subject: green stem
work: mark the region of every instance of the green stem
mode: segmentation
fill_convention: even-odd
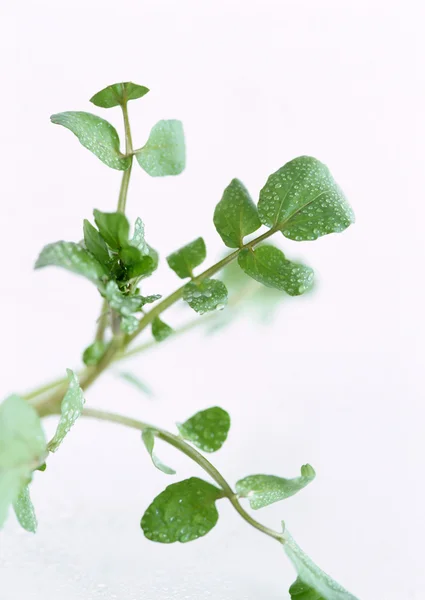
[[[225,497],[229,500],[241,517],[252,526],[263,533],[282,543],[285,541],[283,534],[275,531],[265,526],[258,522],[250,515],[245,510],[239,502],[238,498],[226,480],[216,468],[202,455],[194,448],[188,444],[180,437],[169,432],[137,420],[113,413],[87,408],[83,410],[83,416],[94,418],[100,420],[119,424],[142,431],[146,429],[151,429],[155,436],[176,448],[187,456],[200,466],[221,488]]]
[[[183,285],[159,303],[142,318],[136,331],[131,335],[125,337],[124,340],[120,340],[119,345],[111,344],[106,355],[102,359],[99,364],[94,367],[89,367],[81,373],[80,383],[82,388],[87,389],[103,372],[113,361],[119,351],[122,355],[131,342],[145,329],[151,324],[154,319],[182,298],[185,285]],[[239,253],[243,250],[252,248],[271,236],[279,230],[272,228],[268,231],[247,243],[218,262],[193,279],[196,284],[215,274],[238,257]],[[36,398],[32,403],[37,409],[42,416],[58,412],[59,395],[64,393],[61,387],[53,396],[46,399],[42,398]],[[104,360],[106,356],[108,360]]]
[[[130,164],[128,169],[123,174],[119,197],[118,206],[117,210],[120,212],[125,213],[128,190],[133,161],[133,151],[131,131],[128,114],[127,102],[125,101],[122,105],[125,133],[126,153],[130,158]]]

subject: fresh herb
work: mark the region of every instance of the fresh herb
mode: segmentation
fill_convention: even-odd
[[[292,600],[356,600],[353,596],[317,567],[299,547],[287,530],[275,531],[255,520],[241,504],[246,499],[255,510],[286,499],[303,490],[316,476],[310,464],[302,466],[300,476],[291,479],[269,474],[248,475],[236,483],[235,490],[200,451],[210,453],[220,450],[228,437],[230,426],[229,413],[217,406],[202,410],[178,425],[174,433],[122,415],[84,407],[84,391],[114,364],[139,353],[171,336],[175,338],[202,321],[211,323],[210,330],[229,320],[217,320],[217,312],[228,307],[226,313],[232,316],[234,308],[247,299],[261,303],[262,309],[268,311],[288,295],[296,296],[309,292],[315,275],[310,267],[291,260],[279,247],[264,242],[272,237],[304,241],[346,229],[354,220],[353,212],[326,166],[315,158],[302,156],[290,161],[268,177],[256,204],[243,184],[234,178],[225,190],[214,211],[213,222],[224,244],[233,250],[216,263],[202,271],[197,270],[207,257],[206,244],[201,236],[167,256],[168,266],[185,282],[172,293],[161,298],[150,279],[157,269],[159,255],[146,241],[144,222],[138,217],[133,228],[125,215],[129,183],[134,161],[151,177],[178,175],[185,168],[185,146],[182,123],[176,120],[161,121],[153,126],[147,139],[134,151],[128,111],[128,101],[143,98],[150,89],[127,81],[108,86],[90,98],[93,104],[106,109],[120,106],[124,122],[123,143],[115,128],[101,117],[86,112],[66,112],[53,115],[51,121],[71,131],[83,146],[109,167],[123,172],[117,210],[111,213],[94,210],[92,223],[85,218],[82,228],[82,241],[56,241],[45,246],[35,264],[36,268],[56,266],[82,276],[92,283],[103,301],[94,338],[82,352],[83,368],[77,373],[67,369],[67,377],[55,380],[23,396],[11,395],[0,406],[0,527],[5,521],[11,506],[19,522],[26,531],[36,532],[37,522],[30,496],[30,481],[47,467],[50,453],[56,451],[80,416],[116,423],[137,430],[154,466],[169,476],[176,472],[161,462],[154,451],[156,439],[167,443],[201,467],[212,482],[196,477],[172,483],[151,502],[141,516],[141,528],[147,539],[161,543],[188,542],[206,535],[219,523],[220,502],[228,501],[246,522],[281,545],[296,569],[297,578],[289,590]],[[182,299],[197,313],[209,315],[175,330],[163,320],[163,313]],[[54,414],[60,415],[56,432],[50,442],[46,441],[40,418]],[[151,393],[148,386],[131,373],[125,372],[120,375],[147,395]],[[145,331],[151,331],[152,339],[137,346],[133,342]]]

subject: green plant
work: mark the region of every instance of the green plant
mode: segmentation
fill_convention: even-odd
[[[299,157],[286,164],[267,179],[256,206],[242,183],[235,178],[225,190],[214,211],[214,224],[224,243],[231,251],[218,262],[199,274],[193,273],[207,257],[203,238],[197,238],[167,257],[168,265],[185,283],[168,296],[142,295],[144,280],[152,276],[158,265],[158,253],[146,242],[143,220],[137,218],[132,231],[125,214],[129,182],[134,160],[151,176],[178,175],[185,166],[185,150],[182,124],[178,121],[161,121],[154,126],[145,145],[134,151],[128,115],[128,102],[144,96],[149,90],[132,82],[108,86],[91,98],[94,104],[104,108],[121,107],[124,119],[125,152],[121,151],[118,133],[107,121],[89,113],[69,112],[53,115],[51,121],[72,130],[80,142],[108,166],[123,172],[117,210],[114,214],[94,210],[94,224],[84,220],[84,241],[79,243],[59,241],[43,247],[35,266],[39,268],[55,265],[83,276],[96,286],[103,303],[94,340],[81,354],[85,367],[77,374],[68,369],[66,378],[56,380],[26,395],[11,395],[0,406],[0,527],[5,522],[10,504],[14,507],[18,520],[26,530],[35,532],[37,523],[29,492],[29,485],[36,470],[43,471],[50,452],[55,452],[80,415],[116,423],[139,430],[154,466],[171,476],[176,471],[160,462],[154,451],[155,438],[161,439],[182,452],[204,469],[215,484],[194,477],[170,485],[155,498],[142,517],[141,528],[148,539],[162,543],[187,542],[206,535],[218,520],[217,502],[225,497],[245,521],[280,544],[296,568],[297,579],[290,589],[291,598],[298,600],[354,600],[353,596],[319,569],[299,548],[285,527],[280,531],[271,530],[254,519],[243,507],[241,501],[246,498],[254,510],[294,495],[314,479],[315,473],[310,465],[302,466],[300,476],[293,479],[261,474],[245,477],[236,483],[235,491],[203,454],[219,450],[225,441],[230,427],[230,416],[222,408],[214,407],[200,412],[178,426],[178,434],[124,416],[84,407],[83,392],[111,365],[146,349],[152,342],[136,346],[132,343],[149,326],[155,343],[177,334],[162,318],[163,312],[182,299],[200,315],[223,309],[228,303],[228,286],[230,290],[229,306],[253,294],[264,303],[284,293],[297,297],[312,288],[314,274],[311,268],[291,261],[277,247],[263,242],[276,233],[297,241],[314,240],[323,235],[344,230],[354,221],[353,213],[326,166],[312,157]],[[60,414],[57,430],[51,442],[46,442],[40,417]],[[132,374],[124,373],[125,379],[143,387]],[[223,268],[225,272],[224,282],[214,277]],[[267,229],[255,238],[251,236],[263,226]],[[199,320],[182,327],[181,332],[193,327]]]

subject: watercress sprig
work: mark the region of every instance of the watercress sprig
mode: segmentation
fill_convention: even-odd
[[[326,166],[315,158],[304,156],[293,159],[268,177],[256,205],[245,186],[237,179],[232,180],[215,208],[213,222],[225,246],[233,250],[203,272],[196,272],[207,256],[207,248],[201,236],[187,243],[167,257],[167,264],[184,283],[167,296],[143,292],[146,280],[152,277],[159,264],[159,253],[147,243],[144,222],[139,217],[132,226],[125,215],[133,160],[151,177],[179,175],[185,167],[185,145],[182,124],[176,120],[161,121],[154,125],[145,144],[134,150],[127,102],[142,98],[150,91],[144,86],[127,82],[108,86],[92,97],[92,104],[107,109],[120,106],[123,115],[125,147],[122,151],[119,134],[108,121],[92,113],[70,111],[53,115],[51,121],[73,132],[82,145],[109,167],[123,172],[116,212],[107,213],[95,208],[92,220],[83,220],[83,242],[59,241],[44,246],[36,262],[36,268],[58,266],[84,277],[96,288],[103,301],[93,340],[82,351],[83,368],[77,372],[68,369],[66,378],[59,378],[22,396],[12,395],[0,405],[0,528],[7,517],[9,506],[13,506],[19,522],[27,531],[35,531],[37,523],[28,488],[36,472],[45,470],[51,452],[55,452],[80,416],[116,423],[138,430],[153,465],[168,476],[175,476],[174,469],[162,463],[155,447],[156,439],[168,443],[200,466],[214,483],[195,477],[173,483],[155,498],[142,515],[140,525],[147,539],[161,543],[188,542],[204,536],[217,524],[219,513],[217,506],[222,499],[228,500],[245,521],[283,546],[297,573],[297,578],[289,591],[293,600],[356,600],[353,596],[317,567],[298,546],[283,524],[282,531],[272,530],[253,518],[241,503],[246,499],[254,511],[297,494],[313,481],[316,475],[312,465],[302,465],[300,476],[291,478],[267,474],[250,474],[236,482],[235,489],[201,452],[211,453],[221,449],[229,434],[231,417],[220,406],[204,409],[178,425],[175,433],[124,416],[84,406],[84,391],[112,365],[192,328],[205,321],[196,320],[176,329],[163,318],[166,310],[182,299],[197,315],[210,314],[237,305],[254,293],[262,301],[267,302],[267,290],[296,297],[308,292],[314,283],[314,272],[309,266],[291,261],[277,246],[265,242],[277,234],[296,241],[314,240],[321,236],[345,230],[354,220],[353,212]],[[46,441],[40,417],[60,414],[57,430],[50,442]],[[134,341],[149,327],[153,340],[134,346]],[[145,393],[148,389],[131,374],[124,373],[125,379],[137,385]],[[222,270],[226,276],[222,279],[215,278]]]

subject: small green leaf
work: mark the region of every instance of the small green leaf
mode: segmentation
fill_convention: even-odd
[[[154,395],[150,387],[133,374],[129,372],[121,372],[117,374],[127,382],[135,387],[144,394],[150,397]]]
[[[123,213],[119,212],[109,213],[105,213],[95,209],[94,214],[95,221],[101,236],[111,249],[116,251],[128,245],[129,231],[130,227],[127,219]]]
[[[19,523],[27,532],[35,533],[37,528],[37,519],[35,513],[34,507],[31,500],[28,485],[25,485],[13,504],[14,510]]]
[[[269,245],[263,245],[254,250],[250,249],[242,250],[238,257],[238,263],[245,273],[262,284],[283,291],[292,296],[301,295],[312,287],[314,277],[314,273],[311,268],[301,264],[289,261],[281,251],[273,246]]]
[[[240,498],[248,498],[252,509],[256,510],[292,496],[301,490],[315,478],[315,470],[308,464],[301,466],[301,476],[293,479],[287,479],[271,475],[254,475],[246,477],[236,483],[236,491]]]
[[[0,528],[2,527],[7,517],[9,506],[15,502],[23,489],[30,482],[33,471],[44,463],[48,453],[45,438],[40,419],[34,408],[17,395],[12,395],[0,404]]]
[[[88,220],[84,220],[84,241],[86,248],[103,266],[108,267],[110,263],[110,257],[108,249],[106,244],[104,240],[96,228],[94,228]]]
[[[317,566],[305,553],[297,544],[286,529],[284,534],[285,540],[283,547],[294,566],[298,574],[297,582],[292,586],[291,599],[298,600],[357,600],[357,598],[350,593]],[[312,593],[316,592],[316,596]]]
[[[333,179],[327,167],[315,158],[305,156],[301,156],[289,162],[270,176],[260,193],[258,208],[260,220],[263,224],[281,231],[285,237],[298,241],[307,240],[314,240],[321,236],[335,232],[341,232],[354,222],[354,214],[340,189]]]
[[[299,578],[291,585],[289,591],[292,600],[325,600],[322,595],[312,588],[306,584]]]
[[[128,335],[135,333],[137,329],[139,324],[139,320],[136,317],[132,316],[123,316],[121,320],[121,324],[120,327],[122,331]]]
[[[222,198],[216,207],[214,214],[214,224],[224,243],[231,248],[240,248],[243,244],[243,238],[247,235],[259,229],[261,224],[256,207],[244,185],[238,179],[234,179],[225,190]]]
[[[135,247],[144,255],[150,255],[150,249],[148,245],[145,240],[145,229],[144,224],[140,217],[138,217],[135,222],[134,231],[132,239],[130,240],[130,244]]]
[[[173,469],[165,465],[161,462],[153,451],[154,447],[155,438],[153,429],[147,429],[143,430],[142,435],[142,439],[155,467],[164,473],[170,475],[177,473]]]
[[[206,247],[203,238],[200,237],[181,248],[167,257],[167,261],[170,268],[182,279],[190,277],[193,277],[193,269],[201,264],[206,259]]]
[[[153,260],[150,256],[144,255],[135,247],[129,245],[122,248],[119,252],[119,256],[121,263],[125,270],[124,278],[126,281],[135,278],[141,278],[150,276],[156,268]]]
[[[47,467],[47,464],[44,462],[43,464],[36,468],[36,470],[42,472],[46,471]]]
[[[97,283],[105,277],[106,273],[103,266],[88,252],[77,243],[60,241],[45,246],[42,250],[35,264],[35,269],[42,268],[48,266],[58,266],[85,277],[95,283]]]
[[[220,449],[227,437],[230,427],[230,416],[226,411],[219,407],[213,407],[197,413],[182,424],[177,424],[181,436],[206,452],[214,452]]]
[[[105,352],[107,347],[106,343],[100,340],[96,340],[84,350],[82,358],[83,361],[86,366],[95,366],[99,363],[103,356]]]
[[[61,416],[54,436],[48,445],[49,452],[56,452],[66,436],[82,412],[85,401],[82,389],[80,387],[77,377],[72,370],[67,369],[67,373],[69,384],[68,389],[61,403]]]
[[[152,328],[152,334],[154,338],[157,342],[161,342],[173,334],[173,329],[158,317],[153,320],[151,330]]]
[[[124,83],[119,83],[108,86],[97,93],[89,101],[98,106],[104,108],[109,108],[125,104],[128,101],[140,98],[147,94],[149,91],[148,87],[138,85],[131,82],[122,82]]]
[[[141,520],[141,527],[146,537],[151,540],[162,543],[185,542],[191,541],[207,534],[216,525],[218,518],[218,512],[215,505],[216,500],[222,497],[222,491],[204,480],[195,477],[170,485],[156,497],[144,514]]]
[[[116,282],[112,281],[109,281],[105,290],[105,296],[111,308],[123,316],[129,316],[134,313],[140,311],[143,305],[143,300],[141,296],[125,296],[120,290]]]
[[[185,165],[185,146],[183,129],[181,121],[176,120],[161,120],[151,130],[148,140],[144,147],[135,152],[137,160],[142,168],[150,175],[155,177],[158,176],[179,175],[184,169]]]
[[[93,153],[104,163],[110,167],[119,170],[127,170],[132,162],[130,156],[123,155],[120,151],[120,142],[118,134],[114,127],[107,121],[91,113],[70,111],[52,115],[51,118],[52,123],[61,125],[73,132],[79,140],[81,144]]]
[[[206,312],[216,310],[222,310],[227,303],[227,290],[225,286],[221,281],[212,279],[206,279],[200,283],[189,282],[184,288],[183,298],[193,310],[202,315]]]

